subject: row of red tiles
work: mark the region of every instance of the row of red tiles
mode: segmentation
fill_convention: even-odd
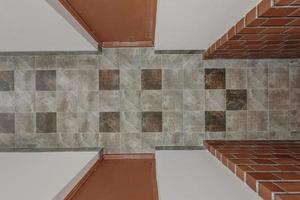
[[[291,52],[284,55],[277,49],[286,50],[295,50],[300,44],[291,43],[295,41],[289,41],[291,38],[296,39],[300,39],[300,5],[298,2],[289,0],[262,0],[258,5],[249,12],[234,26],[208,49],[205,54],[204,58],[208,59],[213,58],[250,58],[255,57],[262,58],[266,57],[275,58],[279,55],[279,58],[290,57],[299,57],[300,53],[295,53]],[[243,51],[231,52],[230,49],[237,49],[254,50],[258,49],[265,50],[272,50],[275,52],[262,54],[255,51]],[[244,40],[255,40],[264,37],[264,42],[255,44],[251,41],[252,45],[247,44]],[[283,36],[278,36],[284,41],[274,41],[271,37],[265,36],[270,34],[273,35],[285,35]],[[239,45],[232,45],[232,41],[241,41]],[[274,48],[271,44],[282,44]],[[226,51],[220,51],[220,49],[225,49]],[[293,44],[294,46],[288,45]],[[269,44],[271,45],[264,45]]]
[[[267,141],[269,142],[261,141],[223,141],[225,142],[217,141],[205,141],[205,145],[209,151],[242,180],[254,190],[258,192],[260,196],[267,200],[290,200],[299,198],[300,192],[300,161],[297,156],[293,158],[261,159],[252,159],[252,157],[263,155],[285,157],[291,156],[288,154],[258,154],[254,155],[250,153],[246,154],[240,153],[240,147],[254,149],[263,145],[264,148],[268,147],[267,144],[269,144],[269,148],[276,148],[277,146],[287,148],[292,148],[300,145],[299,141],[292,141],[288,142],[284,141]],[[225,149],[233,152],[230,154],[225,154],[220,151]],[[236,159],[240,156],[245,157],[250,159]],[[289,194],[293,192],[293,195]]]

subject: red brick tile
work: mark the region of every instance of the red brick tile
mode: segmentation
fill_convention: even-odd
[[[248,172],[254,171],[254,169],[252,169],[252,167],[245,165],[237,165],[236,168],[236,175],[243,181],[245,181],[245,173]]]
[[[269,182],[263,182],[259,184],[259,195],[265,200],[272,200],[272,192],[283,192],[283,190],[274,184]]]
[[[285,195],[277,195],[275,196],[275,200],[299,200],[300,198],[300,194],[287,194]]]
[[[294,165],[299,164],[300,164],[300,162],[294,159],[274,159],[273,161],[279,164],[296,164]]]
[[[280,170],[270,165],[251,165],[251,169],[252,168],[256,171],[278,171]]]
[[[299,192],[300,190],[300,182],[279,182],[275,184],[284,190],[284,191],[289,192]]]
[[[276,163],[272,161],[267,159],[250,159],[257,164],[274,164]]]
[[[283,180],[299,180],[300,182],[300,175],[297,173],[274,173],[272,174],[278,177]]]
[[[300,171],[300,168],[296,167],[298,166],[288,165],[278,165],[273,167],[281,171]]]
[[[271,173],[259,173],[251,172],[246,174],[246,181],[247,185],[249,185],[255,192],[257,188],[257,181],[270,180],[279,180],[281,179]]]

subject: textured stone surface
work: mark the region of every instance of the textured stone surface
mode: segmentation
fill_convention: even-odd
[[[36,132],[39,133],[56,133],[57,131],[57,117],[56,113],[52,112],[47,112],[43,113],[39,112],[37,113],[36,114]]]
[[[142,132],[162,132],[162,112],[143,112],[142,115]]]
[[[0,133],[15,133],[15,114],[13,113],[0,113]]]
[[[205,88],[208,89],[225,89],[225,69],[205,69]]]
[[[36,71],[36,90],[39,91],[55,91],[56,89],[56,71],[54,70],[40,70]]]
[[[226,119],[225,112],[221,111],[206,111],[205,114],[205,130],[209,132],[210,131],[217,132],[222,131],[226,131]]]
[[[120,81],[119,74],[119,70],[100,70],[99,73],[99,89],[102,90],[119,90],[119,85]]]
[[[14,71],[0,71],[0,91],[13,91],[14,89]]]
[[[229,110],[246,110],[247,108],[247,90],[226,90],[226,109]]]
[[[141,72],[141,86],[143,90],[160,90],[162,87],[162,73],[161,69],[143,69]]]
[[[120,132],[120,113],[118,112],[100,112],[99,130],[101,132]]]

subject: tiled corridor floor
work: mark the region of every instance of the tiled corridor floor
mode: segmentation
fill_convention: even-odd
[[[97,167],[95,172],[89,177],[87,181],[79,190],[71,200],[101,200],[99,199],[108,200],[157,200],[157,194],[155,172],[155,159],[103,159]]]

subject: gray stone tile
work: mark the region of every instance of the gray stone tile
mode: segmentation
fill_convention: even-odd
[[[184,88],[187,89],[204,89],[204,69],[200,68],[185,68],[184,71]]]
[[[78,64],[77,64],[79,68],[92,69],[99,69],[102,65],[103,67],[102,60],[102,56],[98,55],[94,55],[87,54],[83,55],[77,55],[77,60]]]
[[[285,110],[289,108],[289,90],[283,89],[275,89],[273,90],[269,90],[269,109],[272,110]]]
[[[225,105],[225,90],[220,89],[216,90],[218,89],[211,90],[213,89],[209,90],[205,90],[206,94],[205,95],[205,110],[210,111],[224,111],[226,106]]]
[[[268,131],[269,124],[268,117],[268,113],[265,111],[248,111],[247,118],[247,130],[250,131]]]
[[[247,137],[247,133],[245,132],[226,132],[226,136],[225,136],[227,140],[245,140]]]
[[[99,145],[100,147],[104,147],[104,153],[119,153],[121,152],[121,148],[120,135],[119,133],[100,133],[99,136]]]
[[[247,101],[248,110],[267,110],[268,108],[268,90],[266,89],[249,89],[248,92],[248,103]]]
[[[205,135],[205,139],[208,140],[225,140],[226,138],[226,132],[206,132]]]
[[[98,133],[99,131],[99,113],[97,112],[79,112],[81,113],[77,113],[77,114],[78,125],[79,133]]]
[[[57,131],[57,114],[54,112],[40,112],[36,113],[36,132],[39,133],[56,133]]]
[[[288,88],[289,86],[289,68],[287,67],[269,67],[268,72],[269,77],[268,80],[269,88]]]
[[[163,97],[162,95],[163,101],[163,111],[182,111],[183,109],[183,94],[182,90],[164,90],[163,93]]]
[[[182,69],[164,69],[163,72],[163,89],[183,89],[184,81],[184,70]]]
[[[77,136],[76,141],[78,146],[81,147],[98,147],[99,145],[98,140],[99,142],[99,134],[93,133],[87,133],[89,134],[83,133],[79,133]]]
[[[56,101],[57,97],[56,96],[56,92],[36,92],[35,101],[35,110],[38,112],[56,112],[57,110],[57,106]]]
[[[300,131],[300,107],[297,108],[299,109],[291,110],[289,113],[289,127],[290,131]]]
[[[290,67],[290,87],[293,88],[300,88],[300,67]]]
[[[300,103],[300,89],[296,88],[291,88],[289,92],[290,92],[290,106],[293,105],[299,105]]]
[[[56,70],[37,70],[36,73],[36,90],[39,91],[55,91],[56,89]]]
[[[234,132],[238,132],[247,131],[247,112],[245,111],[227,111],[226,114],[226,130],[229,131]]]
[[[100,91],[99,98],[99,110],[102,112],[106,111],[110,112],[115,111],[113,112],[120,111],[120,92],[118,91]]]
[[[94,111],[94,112],[99,110],[99,92],[93,91],[79,91],[78,94],[78,110],[79,112],[83,112]]]
[[[78,90],[85,91],[94,91],[98,90],[99,83],[98,74],[98,70],[80,70],[78,71],[79,75],[78,86]]]
[[[263,140],[270,139],[270,133],[268,132],[247,132],[247,139],[250,140]]]
[[[120,113],[118,112],[100,112],[99,123],[99,130],[101,133],[110,132],[120,132]]]
[[[153,153],[155,151],[155,147],[158,146],[162,146],[163,144],[163,134],[161,133],[142,133],[142,152],[147,153]]]
[[[162,112],[143,112],[142,115],[142,132],[162,132],[163,123],[162,118]]]
[[[205,91],[200,89],[201,90],[184,90],[183,93],[183,98],[184,110],[189,111],[204,111],[205,97]]]
[[[167,132],[169,133],[164,133],[163,136],[163,144],[169,146],[183,146],[184,144],[184,136],[182,132]]]
[[[162,91],[158,90],[143,90],[141,93],[141,105],[142,111],[161,111],[162,109]]]
[[[203,67],[203,63],[202,56],[201,54],[187,54],[183,55],[183,68],[186,69],[194,69],[201,68]]]
[[[15,143],[15,135],[11,134],[0,134],[0,147],[3,148],[9,148],[14,147]]]
[[[58,92],[56,93],[57,97],[57,111],[60,112],[77,112],[78,101],[77,94],[76,92],[72,91],[70,92]]]
[[[35,93],[33,92],[27,91],[29,92],[24,91],[26,92],[16,92],[15,104],[15,108],[16,112],[34,112],[35,110]]]
[[[178,132],[182,133],[183,131],[183,116],[182,112],[164,112],[163,115],[163,132],[174,133],[174,132]]]
[[[101,68],[104,69],[118,69],[119,67],[119,49],[117,48],[103,48],[102,51],[102,64]]]
[[[13,67],[15,69],[34,69],[34,67],[35,57],[30,55],[24,55],[22,56],[9,56],[7,62],[8,62],[8,66]]]
[[[161,90],[162,86],[162,73],[161,69],[143,69],[141,72],[141,89],[146,90]]]
[[[57,90],[68,91],[73,91],[77,90],[78,86],[78,70],[58,70],[57,73]]]
[[[142,137],[141,133],[123,133],[120,135],[121,151],[123,153],[140,153],[142,150]]]
[[[247,87],[247,69],[243,68],[230,68],[226,69],[226,88],[229,89],[246,89]]]
[[[165,68],[176,69],[176,68],[180,69],[178,68],[183,68],[183,56],[184,58],[183,54],[162,54],[162,67]]]
[[[253,68],[249,68],[247,73],[248,79],[248,88],[259,89],[263,89],[268,88],[268,68],[264,67],[260,68],[259,67],[255,67]]]
[[[0,71],[0,91],[14,91],[15,86],[14,85],[14,71]]]
[[[141,71],[137,69],[124,69],[120,70],[120,88],[126,90],[140,90],[141,88]]]
[[[28,133],[23,133],[21,134],[16,134],[14,138],[15,139],[14,142],[14,146],[18,148],[35,148],[36,146],[36,134]]]
[[[15,68],[14,66],[10,66],[8,62],[9,57],[7,56],[0,56],[0,70],[14,70]]]
[[[28,133],[32,134],[35,133],[35,113],[16,113],[15,115],[15,119],[16,133],[19,134],[23,134]]]
[[[119,51],[119,65],[120,69],[130,68],[132,69],[136,69],[140,68],[141,64],[141,55],[140,48],[120,48]]]
[[[289,122],[288,115],[288,111],[270,111],[269,113],[270,127],[270,131],[281,132],[288,131],[289,129],[289,125],[288,120]]]
[[[184,132],[204,132],[205,128],[205,116],[203,111],[188,111],[183,113],[183,128]]]
[[[58,140],[59,138],[57,133],[44,133],[40,134],[37,134],[36,137],[36,148],[57,148],[59,143],[58,144]]]
[[[78,133],[79,130],[78,127],[77,113],[72,112],[68,112],[62,113],[58,112],[57,115],[57,132],[60,133],[74,133],[72,134]]]
[[[5,133],[9,134],[11,133],[15,133],[15,114],[13,113],[0,113],[0,133]]]
[[[1,92],[0,99],[0,112],[15,112],[15,93],[13,92]]]
[[[271,131],[270,134],[270,138],[272,138],[272,140],[287,140],[291,138],[290,132],[288,131],[282,131],[278,132],[274,131]]]
[[[120,128],[121,132],[133,133],[140,133],[141,131],[141,112],[121,112],[120,115]]]
[[[205,133],[197,132],[188,132],[190,133],[185,133],[184,136],[184,145],[187,146],[201,146],[203,145],[203,141],[205,138]]]
[[[38,55],[40,56],[35,56],[35,68],[38,69],[52,69],[56,68],[56,56],[54,55]]]
[[[153,48],[141,48],[141,67],[142,69],[146,69],[155,68],[153,69],[161,68],[162,66],[162,55],[158,54],[155,54],[155,52]]]
[[[76,134],[72,133],[59,133],[58,136],[58,144],[61,149],[61,147],[63,148],[67,148],[76,147]]]
[[[56,67],[59,69],[73,69],[77,68],[78,63],[78,59],[76,58],[79,56],[73,55],[57,55],[56,58]]]
[[[16,70],[15,73],[15,90],[18,91],[35,91],[35,71],[33,70]]]
[[[121,111],[126,111],[131,112],[140,111],[141,107],[141,91],[139,90],[121,90]]]

